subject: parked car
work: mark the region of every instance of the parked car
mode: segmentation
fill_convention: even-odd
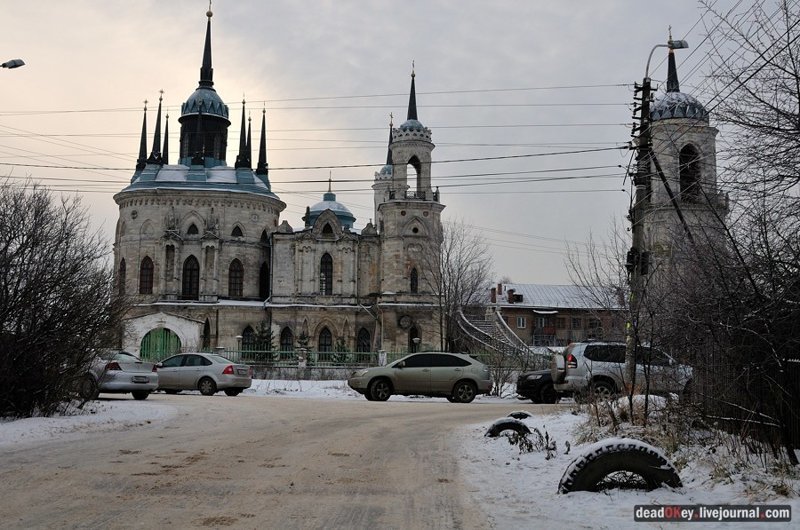
[[[593,391],[595,397],[607,399],[625,389],[625,376],[624,372],[626,348],[625,343],[595,342],[577,342],[568,346],[561,355],[554,355],[551,364],[551,373],[554,389],[558,392],[573,394],[586,394]],[[649,378],[649,392],[656,394],[676,393],[680,395],[688,391],[692,377],[692,367],[679,363],[666,353],[650,347],[643,349],[643,353],[636,363],[636,385],[643,387]]]
[[[210,396],[221,390],[228,396],[235,396],[252,385],[252,367],[245,364],[238,364],[217,354],[205,353],[181,353],[168,358],[157,364],[159,375],[158,389],[171,394],[177,393],[183,390],[199,390],[203,395]]]
[[[534,403],[555,403],[559,400],[560,395],[554,388],[550,369],[539,370],[526,372],[519,374],[516,384],[516,392],[519,399],[529,399]]]
[[[155,364],[143,361],[134,355],[123,351],[101,353],[91,365],[89,371],[79,383],[78,393],[84,399],[96,399],[99,393],[131,393],[136,400],[144,400],[158,387],[159,379]]]
[[[491,393],[492,383],[488,366],[466,354],[442,352],[421,352],[408,355],[386,366],[359,370],[355,371],[348,380],[348,385],[371,401],[386,401],[392,394],[407,395],[420,395],[434,397],[445,397],[451,402],[469,403],[479,394]]]

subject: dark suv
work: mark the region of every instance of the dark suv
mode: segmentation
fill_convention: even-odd
[[[574,394],[585,394],[592,391],[597,398],[608,398],[625,389],[625,367],[626,345],[622,343],[598,342],[580,342],[569,345],[561,355],[554,355],[551,364],[551,373],[554,389],[558,392]],[[686,391],[692,376],[692,367],[680,364],[667,354],[654,348],[643,348],[641,357],[636,364],[636,385],[642,388],[649,382],[648,391],[655,394],[671,393],[682,394]]]

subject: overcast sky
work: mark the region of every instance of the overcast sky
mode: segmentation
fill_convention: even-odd
[[[700,6],[692,0],[661,2],[634,0],[394,0],[216,0],[213,4],[212,34],[215,89],[231,109],[228,162],[235,160],[243,96],[252,115],[256,139],[262,108],[267,110],[269,175],[273,191],[288,205],[281,217],[298,229],[306,207],[320,201],[330,173],[337,199],[353,211],[359,229],[374,217],[371,182],[385,160],[390,112],[396,126],[405,121],[412,65],[415,61],[419,120],[433,131],[433,185],[440,188],[444,219],[464,222],[485,238],[495,259],[495,274],[518,283],[569,283],[566,246],[580,249],[590,237],[605,242],[615,221],[624,227],[630,188],[624,172],[632,153],[619,147],[630,141],[632,82],[641,82],[650,48],[666,41],[670,24],[675,38],[687,39],[693,49],[677,51],[682,91],[699,95],[703,82],[705,24]],[[130,181],[137,156],[144,99],[149,100],[148,141],[152,140],[159,89],[170,117],[170,162],[177,161],[180,104],[195,90],[199,77],[208,3],[202,0],[130,0],[5,2],[0,47],[2,61],[21,57],[27,65],[0,73],[0,173],[19,180],[29,176],[55,189],[80,193],[95,225],[112,241],[118,210],[112,196]],[[653,55],[651,77],[658,82],[666,77],[666,49]],[[718,0],[720,9],[733,2]]]

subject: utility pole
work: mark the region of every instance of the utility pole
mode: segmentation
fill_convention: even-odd
[[[639,125],[634,127],[634,135],[638,131],[638,137],[636,141],[636,171],[633,177],[635,188],[634,202],[629,212],[632,234],[632,246],[627,255],[626,268],[629,274],[630,294],[629,307],[631,320],[627,323],[626,336],[625,381],[629,386],[634,384],[636,354],[639,344],[639,317],[642,301],[645,295],[645,278],[648,273],[649,252],[645,250],[645,242],[643,221],[646,209],[649,203],[648,184],[650,177],[650,165],[652,140],[650,132],[650,115],[651,81],[650,77],[645,77],[641,85],[635,84],[635,92],[634,99],[641,103],[634,106],[634,112],[639,112]],[[636,97],[637,93],[641,93],[641,99]]]

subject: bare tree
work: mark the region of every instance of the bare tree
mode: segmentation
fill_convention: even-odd
[[[123,308],[123,298],[112,298],[112,273],[104,261],[111,248],[97,235],[89,232],[87,217],[77,198],[57,200],[47,191],[29,183],[19,186],[0,182],[0,203],[4,209],[0,221],[0,380],[0,416],[26,416],[34,414],[50,415],[74,395],[75,382],[80,378],[99,347],[110,344]]]
[[[461,221],[450,221],[443,224],[442,231],[439,238],[431,242],[431,248],[426,254],[426,269],[430,272],[424,276],[429,288],[436,298],[439,311],[439,323],[442,351],[460,350],[458,346],[460,333],[457,321],[459,310],[485,304],[488,287],[491,283],[492,274],[492,260],[486,243],[481,236]]]

